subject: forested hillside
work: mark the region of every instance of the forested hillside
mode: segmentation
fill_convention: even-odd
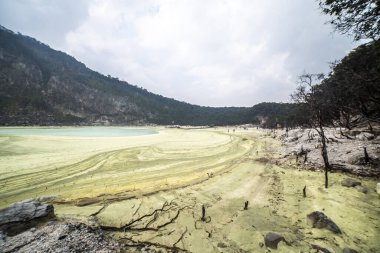
[[[259,122],[265,126],[274,126],[278,123],[284,125],[295,121],[291,114],[295,112],[296,105],[287,104],[265,103],[249,108],[237,107],[227,107],[217,108],[194,105],[157,95],[146,90],[109,76],[105,76],[90,69],[67,54],[52,49],[48,46],[30,37],[15,33],[1,26],[0,33],[0,125],[70,125],[74,124],[91,125],[98,124],[124,125],[149,124],[208,125],[222,125],[255,123]]]
[[[292,96],[295,101],[304,106],[303,108],[305,117],[304,121],[310,127],[332,126],[344,128],[350,130],[358,126],[367,128],[372,132],[374,131],[373,126],[379,128],[380,120],[380,40],[374,40],[359,46],[353,50],[341,60],[334,63],[329,74],[325,76],[321,74],[305,74],[299,77],[299,85],[296,91]]]

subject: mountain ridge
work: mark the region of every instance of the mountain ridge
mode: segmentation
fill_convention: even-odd
[[[171,124],[186,125],[229,125],[253,123],[257,123],[264,118],[272,115],[257,115],[254,107],[212,107],[195,105],[158,95],[113,77],[103,75],[86,67],[87,66],[66,53],[52,49],[47,45],[31,37],[16,33],[4,27],[0,27],[0,125],[143,125],[150,124],[167,125]],[[297,105],[283,103],[262,103],[257,105],[279,108],[284,107],[293,110]],[[273,121],[280,121],[284,124],[289,115],[277,115]]]

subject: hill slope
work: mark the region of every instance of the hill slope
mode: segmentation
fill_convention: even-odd
[[[115,78],[105,76],[93,71],[72,57],[62,52],[54,50],[48,46],[30,37],[15,33],[3,27],[0,27],[0,125],[62,125],[80,124],[84,125],[103,124],[157,124],[206,125],[222,125],[252,123],[260,119],[266,122],[269,116],[271,122],[284,121],[284,109],[294,108],[294,105],[288,104],[264,103],[257,108],[231,107],[214,108],[194,105],[157,95]],[[276,111],[269,110],[270,114],[266,114],[268,106]]]

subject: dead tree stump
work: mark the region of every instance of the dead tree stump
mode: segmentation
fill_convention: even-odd
[[[368,154],[367,151],[366,147],[364,147],[364,159],[366,164],[369,163],[370,159]]]
[[[245,201],[244,208],[245,211],[246,209],[247,211],[248,207],[249,202],[247,201]]]
[[[306,198],[306,184],[303,189],[303,197]]]

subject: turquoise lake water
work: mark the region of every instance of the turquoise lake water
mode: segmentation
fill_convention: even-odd
[[[48,128],[42,127],[29,127],[11,128],[5,127],[0,129],[0,136],[64,136],[87,137],[112,137],[135,136],[148,135],[157,133],[155,130],[147,128],[141,128],[119,127],[56,127]]]

